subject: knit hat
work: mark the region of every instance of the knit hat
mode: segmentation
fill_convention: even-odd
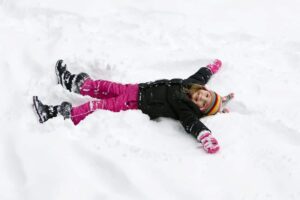
[[[202,111],[203,111],[205,115],[213,115],[220,111],[222,106],[222,97],[215,92],[210,90],[207,90],[210,92],[211,96],[211,100],[207,105]]]

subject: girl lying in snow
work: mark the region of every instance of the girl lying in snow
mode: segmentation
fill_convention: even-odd
[[[87,95],[97,99],[75,107],[68,102],[63,102],[59,105],[53,106],[43,104],[35,95],[33,99],[34,108],[39,118],[39,122],[42,123],[60,114],[66,119],[71,119],[75,126],[88,115],[98,109],[111,110],[109,111],[118,112],[122,110],[139,109],[153,119],[160,117],[169,117],[180,121],[186,131],[196,137],[197,140],[202,143],[204,150],[209,153],[215,153],[220,149],[217,140],[212,136],[211,131],[198,119],[205,116],[213,115],[219,112],[229,112],[227,108],[222,108],[229,100],[233,98],[233,92],[223,98],[215,92],[207,89],[204,85],[208,82],[212,75],[218,71],[222,64],[220,60],[215,60],[213,63],[201,68],[194,74],[186,79],[159,80],[151,82],[136,84],[123,84],[102,80],[93,80],[86,73],[72,74],[68,71],[66,65],[63,64],[63,60],[58,60],[55,67],[58,83],[68,90],[83,95]]]

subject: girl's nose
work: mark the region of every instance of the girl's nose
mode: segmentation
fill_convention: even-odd
[[[208,101],[208,97],[207,96],[203,96],[202,99],[202,100],[207,101]]]

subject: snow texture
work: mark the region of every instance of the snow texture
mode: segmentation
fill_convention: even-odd
[[[300,109],[299,105],[300,89],[300,4],[298,0],[209,0],[89,0],[56,0],[48,1],[26,0],[0,0],[0,88],[2,95],[0,99],[0,200],[47,200],[70,199],[75,200],[118,199],[133,200],[148,199],[197,200],[201,199],[224,200],[296,200],[300,199]],[[185,78],[217,57],[223,61],[223,67],[209,82],[208,87],[224,95],[234,91],[235,98],[228,106],[232,112],[202,119],[219,141],[221,148],[217,154],[211,155],[204,152],[194,138],[186,134],[179,123],[170,119],[151,120],[139,111],[129,111],[117,113],[98,111],[89,116],[79,126],[74,126],[71,121],[58,117],[40,125],[32,109],[32,96],[37,94],[44,103],[53,104],[69,101],[76,106],[91,99],[67,91],[57,84],[54,68],[55,63],[60,58],[65,60],[72,73],[86,72],[95,78],[127,83],[145,82],[163,78]]]

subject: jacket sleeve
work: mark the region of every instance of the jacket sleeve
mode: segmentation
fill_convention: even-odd
[[[206,67],[203,67],[199,69],[196,73],[192,75],[188,78],[183,81],[186,84],[191,84],[193,83],[203,85],[207,84],[207,83],[211,77],[212,76],[212,72]]]
[[[196,138],[197,138],[200,132],[204,130],[206,130],[210,131],[196,116],[192,114],[192,112],[182,109],[184,110],[180,110],[179,114],[179,118],[180,122],[184,128],[187,133],[191,134]]]
[[[197,137],[201,131],[206,130],[210,131],[199,119],[197,116],[188,105],[184,102],[186,100],[180,99],[172,99],[171,104],[173,109],[176,113],[178,117],[180,122],[184,128],[187,133],[191,134],[195,137],[197,138]]]

